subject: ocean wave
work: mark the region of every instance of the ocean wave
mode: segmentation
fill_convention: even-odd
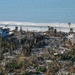
[[[22,26],[22,29],[28,31],[26,30],[31,31],[47,31],[48,30],[48,26],[50,26],[56,28],[58,31],[69,32],[69,27],[68,23],[37,23],[27,22],[23,22],[9,21],[0,21],[0,27],[5,27],[6,24],[11,30],[15,29],[15,26],[18,26],[19,31],[20,30],[20,26]],[[74,32],[75,30],[75,24],[72,23],[70,27],[73,28]],[[11,28],[11,26],[12,26],[12,27]]]
[[[22,26],[20,25],[25,26],[46,26],[59,27],[69,27],[68,23],[38,23],[26,22],[22,22],[10,21],[0,21],[0,25],[13,25]],[[75,27],[75,24],[73,23],[72,22],[71,27]]]

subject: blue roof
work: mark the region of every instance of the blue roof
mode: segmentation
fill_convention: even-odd
[[[8,29],[2,29],[2,33],[1,36],[3,37],[7,36],[8,32],[9,33]]]

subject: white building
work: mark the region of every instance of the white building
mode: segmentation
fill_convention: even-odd
[[[75,33],[71,33],[73,34],[68,35],[67,39],[68,37],[68,40],[72,41],[71,42],[73,46],[75,43]]]

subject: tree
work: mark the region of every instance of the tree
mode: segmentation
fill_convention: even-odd
[[[71,24],[72,23],[68,22],[69,27],[70,29]]]
[[[57,31],[57,29],[54,29],[54,34],[56,37]]]
[[[38,66],[37,69],[37,71],[42,72],[46,72],[46,68],[44,67]]]
[[[2,56],[2,51],[1,47],[2,41],[2,37],[0,37],[0,60]]]
[[[31,54],[31,50],[30,46],[23,46],[23,51],[22,49],[24,56],[30,56]]]
[[[69,24],[70,33],[74,32],[73,31],[73,28],[71,28],[71,23],[69,21],[68,26]]]

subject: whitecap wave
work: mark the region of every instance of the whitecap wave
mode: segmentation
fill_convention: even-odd
[[[23,29],[26,30],[31,30],[40,31],[44,31],[48,30],[48,27],[46,26],[56,27],[59,31],[61,28],[61,31],[65,31],[68,32],[69,31],[69,27],[68,23],[37,23],[27,22],[23,22],[9,21],[0,21],[0,26],[1,26],[5,25],[3,26],[7,25],[11,28],[10,29],[14,29],[14,26],[23,26]],[[71,26],[74,30],[75,28],[75,24],[73,23],[72,22]],[[11,27],[11,26],[12,26],[13,27]]]

